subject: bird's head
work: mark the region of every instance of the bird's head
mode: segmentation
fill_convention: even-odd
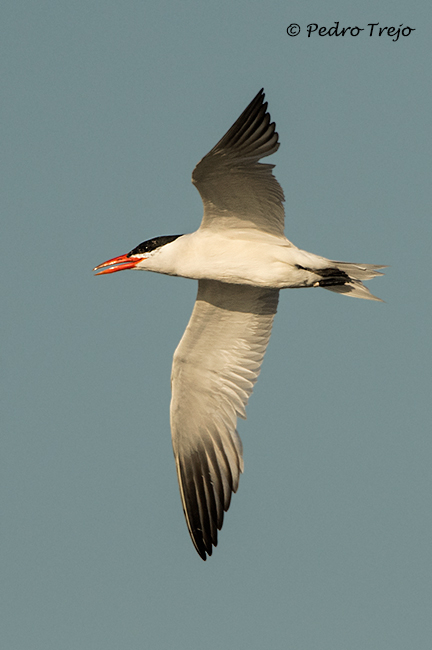
[[[145,265],[140,265],[140,263],[152,256],[156,250],[180,237],[182,235],[170,235],[157,237],[143,242],[138,246],[126,254],[110,259],[94,268],[93,270],[98,272],[96,275],[108,274],[127,269],[141,268],[145,268]]]

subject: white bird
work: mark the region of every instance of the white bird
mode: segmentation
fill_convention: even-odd
[[[204,216],[199,229],[191,234],[158,237],[145,241],[127,254],[108,260],[94,269],[100,275],[127,269],[145,270],[198,280],[198,294],[190,321],[174,354],[172,371],[171,432],[181,498],[187,524],[194,546],[204,561],[217,543],[217,532],[222,526],[224,513],[229,507],[232,493],[237,491],[240,474],[243,470],[242,444],[236,429],[237,416],[245,418],[245,408],[259,374],[278,304],[279,290],[285,288],[320,287],[349,296],[377,300],[361,282],[379,275],[383,266],[332,261],[298,248],[284,237],[283,191],[272,173],[274,165],[258,163],[260,159],[276,152],[279,147],[277,132],[268,112],[262,89],[220,141],[195,167],[191,178],[204,203]]]

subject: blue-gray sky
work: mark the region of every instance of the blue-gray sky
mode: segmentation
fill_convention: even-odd
[[[431,10],[429,2],[257,1],[178,2],[5,0],[1,14],[2,130],[2,346],[1,350],[2,436],[2,646],[8,650],[271,649],[276,650],[429,650],[432,632],[431,493],[431,293],[429,277],[431,236],[430,127]],[[271,161],[286,195],[286,235],[300,247],[335,259],[391,265],[384,277],[368,284],[385,304],[350,299],[320,290],[284,291],[262,372],[240,431],[244,444],[245,470],[213,556],[203,564],[191,545],[181,510],[169,431],[170,372],[172,355],[190,315],[197,290],[193,281],[132,271],[95,279],[91,267],[156,235],[190,232],[198,227],[202,213],[200,197],[189,181],[194,164],[213,146],[263,85],[282,145]],[[365,27],[357,37],[306,37],[307,24],[332,25]],[[416,28],[398,41],[367,32],[372,23]],[[289,38],[286,27],[298,22],[302,33]]]

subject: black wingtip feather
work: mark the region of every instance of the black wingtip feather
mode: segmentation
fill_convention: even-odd
[[[178,467],[185,516],[191,538],[197,552],[203,560],[212,555],[213,548],[218,545],[218,531],[222,528],[224,516],[230,505],[232,493],[236,491],[238,486],[237,472],[231,465],[223,443],[216,429],[212,434],[212,440],[206,445],[205,436],[193,454],[187,458],[187,466],[180,461]],[[232,455],[237,455],[238,451],[232,442]],[[238,463],[237,470],[241,473],[241,469]]]
[[[215,146],[210,153],[223,153],[227,155],[231,155],[237,158],[249,158],[253,161],[257,161],[261,158],[275,152],[279,148],[278,138],[278,134],[275,130],[276,125],[271,120],[270,114],[267,111],[268,104],[264,100],[264,91],[262,88],[227,132]]]

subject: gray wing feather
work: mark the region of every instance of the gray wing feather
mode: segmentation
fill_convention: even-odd
[[[259,159],[275,153],[279,147],[278,136],[267,109],[262,89],[229,130],[215,146],[196,166],[192,175],[192,181],[200,193],[204,206],[204,214],[201,228],[254,228],[278,236],[284,236],[284,211],[282,203],[284,199],[283,190],[272,173],[273,165],[258,163]]]
[[[203,559],[212,554],[212,546],[217,546],[217,531],[221,529],[224,515],[230,504],[232,493],[237,491],[240,474],[243,470],[242,444],[236,429],[237,416],[245,417],[245,407],[259,373],[263,357],[270,337],[273,319],[277,308],[278,290],[226,284],[215,281],[200,280],[197,299],[190,321],[174,355],[172,374],[171,431],[181,497],[186,520],[194,546]]]

